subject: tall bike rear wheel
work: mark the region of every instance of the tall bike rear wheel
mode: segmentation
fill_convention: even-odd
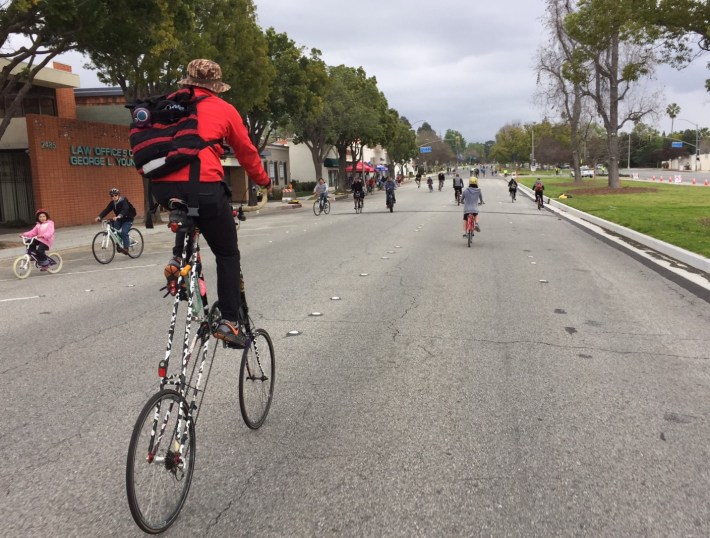
[[[129,447],[126,468],[126,487],[130,511],[137,525],[147,533],[155,534],[165,531],[177,518],[187,498],[194,468],[196,440],[194,424],[188,416],[188,403],[181,394],[173,390],[164,390],[152,395],[139,415],[134,428]]]
[[[106,230],[98,233],[94,236],[92,243],[92,252],[98,263],[107,264],[111,262],[115,256],[116,250],[115,244],[112,238]]]
[[[313,205],[313,211],[316,216],[319,216],[322,210],[319,200],[316,200]]]
[[[256,329],[250,336],[250,345],[243,353],[240,367],[239,388],[239,399],[241,414],[246,425],[252,429],[258,429],[264,423],[272,402],[275,377],[275,355],[272,341],[268,333],[263,329]]]

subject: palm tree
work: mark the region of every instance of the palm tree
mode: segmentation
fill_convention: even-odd
[[[678,115],[680,112],[680,106],[675,103],[674,103],[667,105],[666,112],[671,119],[672,121],[671,129],[671,133],[675,132],[674,131],[674,120]]]

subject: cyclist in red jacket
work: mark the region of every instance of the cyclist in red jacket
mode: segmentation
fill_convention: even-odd
[[[231,190],[224,180],[224,172],[220,159],[225,150],[218,144],[206,146],[199,154],[200,171],[199,216],[195,219],[205,239],[216,258],[217,280],[217,291],[222,318],[214,333],[215,337],[226,341],[236,347],[244,347],[247,339],[240,331],[237,320],[240,304],[240,257],[231,203]],[[240,164],[256,184],[269,187],[270,179],[263,167],[260,155],[252,143],[242,119],[236,108],[217,96],[231,87],[221,80],[222,75],[220,66],[215,62],[205,59],[195,59],[188,64],[187,76],[178,83],[183,87],[193,87],[196,97],[207,97],[197,102],[198,132],[203,140],[225,140],[233,150]],[[152,191],[157,201],[166,208],[170,198],[189,199],[189,165],[182,169],[153,181]],[[182,246],[182,242],[173,249],[174,256],[181,256]]]

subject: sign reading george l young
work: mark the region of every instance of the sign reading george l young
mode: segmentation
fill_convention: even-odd
[[[135,167],[131,149],[105,147],[77,146],[70,146],[71,155],[69,161],[72,166],[108,166]]]

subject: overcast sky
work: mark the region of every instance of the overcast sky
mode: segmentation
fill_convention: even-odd
[[[438,133],[450,128],[460,131],[469,142],[483,142],[494,139],[496,132],[507,123],[540,121],[546,112],[534,104],[533,97],[536,88],[535,57],[538,48],[546,39],[540,24],[545,5],[544,0],[361,0],[354,2],[338,0],[306,0],[302,2],[286,2],[282,0],[255,0],[259,24],[264,28],[272,26],[279,32],[284,32],[299,45],[318,48],[329,65],[362,66],[369,76],[375,76],[390,105],[413,123],[419,120],[427,120]],[[664,113],[667,103],[676,102],[681,108],[680,117],[704,126],[710,125],[710,95],[704,89],[704,81],[710,74],[705,65],[710,59],[710,54],[695,61],[691,68],[679,72],[666,68],[660,69],[654,87],[664,89],[663,111],[654,125],[661,131],[670,131],[670,120]],[[676,120],[675,128],[694,128],[689,124]]]
[[[496,132],[507,123],[540,121],[546,113],[532,101],[536,86],[535,57],[538,47],[547,39],[540,25],[545,5],[544,0],[358,0],[354,2],[339,0],[306,0],[301,2],[278,0],[255,0],[259,24],[265,29],[270,26],[286,34],[299,45],[320,49],[325,62],[330,65],[362,66],[369,76],[375,76],[390,105],[413,123],[424,119],[441,135],[449,128],[461,132],[468,142],[483,142],[494,139]],[[710,95],[704,89],[704,81],[710,74],[705,65],[710,59],[709,53],[681,72],[666,67],[660,68],[650,89],[663,89],[658,118],[644,121],[663,131],[670,131],[671,123],[665,112],[666,105],[675,101],[681,108],[679,117],[704,126],[710,126]],[[81,76],[82,87],[97,86],[95,75],[80,69],[81,62],[75,55],[65,58]],[[689,123],[676,119],[675,129],[693,128]]]

